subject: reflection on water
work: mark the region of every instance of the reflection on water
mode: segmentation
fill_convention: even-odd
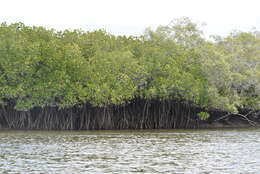
[[[233,130],[229,130],[165,130],[143,131],[87,131],[73,132],[59,131],[55,132],[51,131],[0,131],[0,173],[20,173],[24,174],[33,173],[66,173],[70,174],[75,173],[116,173],[120,174],[133,173],[162,173],[209,174],[213,173],[246,174],[258,174],[260,171],[260,129],[249,129]]]

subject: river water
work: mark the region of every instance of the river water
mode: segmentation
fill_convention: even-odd
[[[260,129],[227,129],[225,130],[161,130],[139,131],[38,131],[0,131],[0,174],[34,174],[63,173],[67,174],[94,173],[113,173],[121,174],[134,173],[197,174],[221,174],[225,173],[232,174],[260,174]]]

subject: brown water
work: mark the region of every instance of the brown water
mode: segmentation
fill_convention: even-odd
[[[230,129],[228,130],[164,130],[142,131],[81,131],[77,132],[59,131],[0,131],[0,173],[7,174],[34,174],[63,173],[67,174],[90,173],[115,173],[119,174],[136,173],[145,173],[204,174],[221,174],[225,173],[232,174],[260,174],[260,129]]]

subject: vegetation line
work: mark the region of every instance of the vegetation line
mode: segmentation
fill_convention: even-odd
[[[42,27],[30,27],[20,23],[11,24],[1,23],[0,30],[0,126],[12,128],[16,127],[73,129],[116,128],[161,128],[198,127],[201,121],[212,120],[215,113],[236,115],[246,120],[250,125],[255,125],[255,120],[248,117],[259,118],[260,100],[260,32],[255,30],[248,32],[233,31],[227,37],[213,36],[210,40],[205,37],[199,24],[192,22],[188,17],[173,20],[168,26],[160,26],[154,30],[147,28],[143,35],[137,37],[115,36],[110,34],[103,30],[88,32],[80,30],[69,30],[61,31],[49,30]],[[230,117],[218,115],[215,120],[220,121]]]

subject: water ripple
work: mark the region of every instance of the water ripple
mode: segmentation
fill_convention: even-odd
[[[136,131],[92,131],[70,132],[62,131],[58,132],[48,131],[0,131],[0,173],[14,174],[18,173],[25,174],[34,173],[38,174],[55,173],[73,174],[74,173],[112,173],[116,174],[139,173],[148,173],[213,174],[220,174],[224,173],[233,174],[257,174],[260,170],[260,129],[245,130],[247,129],[240,130],[172,130]]]

